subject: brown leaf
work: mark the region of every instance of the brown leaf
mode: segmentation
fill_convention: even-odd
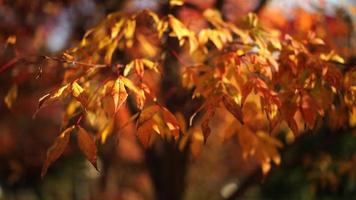
[[[97,150],[95,142],[92,136],[84,129],[80,126],[78,126],[79,132],[78,130],[77,137],[78,145],[81,150],[89,161],[93,164],[93,165],[97,170]]]
[[[68,145],[71,131],[74,129],[74,126],[71,126],[64,130],[56,139],[53,145],[48,149],[45,161],[43,167],[42,166],[41,177],[43,178],[47,172],[49,166],[59,158],[63,153],[67,146]]]
[[[241,107],[229,96],[228,95],[224,95],[223,99],[223,103],[225,107],[239,122],[243,124],[243,115]]]

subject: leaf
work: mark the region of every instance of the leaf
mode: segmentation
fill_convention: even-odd
[[[189,37],[190,35],[190,31],[185,27],[183,23],[182,23],[176,18],[172,15],[170,15],[168,16],[169,22],[169,24],[173,31],[173,32],[180,42],[183,38],[184,37]]]
[[[184,2],[183,0],[170,0],[169,3],[171,7],[177,6],[181,6],[185,3]]]
[[[144,96],[144,94],[143,90],[142,90],[135,85],[130,79],[126,78],[127,77],[120,76],[119,79],[123,82],[125,86],[135,93],[139,96]]]
[[[319,107],[315,101],[310,95],[305,92],[302,94],[301,105],[301,109],[303,117],[305,121],[309,128],[314,128],[315,123],[317,118],[317,114]]]
[[[47,172],[49,166],[59,158],[63,153],[67,146],[68,145],[71,131],[76,127],[72,126],[67,128],[56,138],[56,139],[53,145],[48,149],[45,161],[43,167],[42,166],[41,177],[43,178]]]
[[[161,112],[163,116],[163,119],[169,129],[175,138],[177,139],[179,135],[180,131],[180,126],[178,121],[174,115],[167,109],[163,107],[161,107]]]
[[[159,127],[154,119],[154,118],[159,111],[160,109],[161,108],[157,105],[153,105],[143,109],[140,114],[137,123],[137,134],[138,138],[145,148],[149,147],[152,141],[151,142],[152,135],[156,133],[160,133]]]
[[[123,73],[124,76],[127,76],[134,67],[134,62],[132,61],[126,65],[125,66],[124,72]]]
[[[154,128],[155,124],[156,123],[152,120],[148,120],[150,121],[147,121],[138,127],[137,134],[139,140],[143,145],[146,149],[147,148],[150,146],[151,140],[152,135],[155,134]]]
[[[108,45],[104,58],[104,60],[105,64],[109,64],[107,65],[111,64],[112,60],[112,57],[114,53],[117,48],[117,44],[118,46],[117,42],[113,42],[109,45]]]
[[[74,97],[79,97],[84,91],[84,90],[77,82],[73,82],[72,85],[72,93]]]
[[[117,111],[126,100],[128,96],[128,95],[125,88],[124,84],[120,78],[118,78],[115,82],[112,89],[112,93],[111,93],[114,100],[114,106],[115,114]]]
[[[39,110],[51,96],[51,94],[47,93],[49,94],[47,94],[43,96],[39,99],[38,108]]]
[[[223,103],[225,107],[239,122],[243,124],[243,115],[241,107],[229,96],[228,95],[224,95],[223,99]]]
[[[144,123],[148,121],[149,120],[151,120],[154,115],[159,111],[159,106],[158,105],[154,105],[147,107],[145,109],[144,108],[140,114],[138,121],[138,126],[139,126]]]
[[[248,81],[242,86],[241,93],[242,93],[241,102],[242,106],[244,104],[246,100],[248,95],[252,92],[253,87],[253,83],[252,81]]]
[[[107,141],[106,140],[108,137],[112,132],[114,124],[112,120],[111,119],[99,134],[101,139],[101,144],[103,144]]]
[[[72,95],[84,106],[86,106],[87,102],[88,101],[83,88],[82,88],[76,81],[72,83],[72,88],[71,86],[72,91]]]
[[[127,39],[131,39],[133,36],[135,32],[136,24],[136,20],[135,20],[131,19],[133,20],[128,20],[126,24],[125,33],[125,38]]]
[[[12,86],[6,95],[4,99],[4,101],[7,107],[10,109],[12,108],[13,104],[16,99],[18,95],[18,89],[16,84],[13,84]]]
[[[111,37],[112,39],[117,37],[119,33],[120,32],[122,27],[124,23],[124,22],[123,18],[122,20],[120,20],[113,25],[115,26],[112,26],[111,31]]]
[[[67,88],[68,88],[68,84],[65,85],[59,88],[56,92],[52,94],[50,98],[55,99],[53,98],[57,98],[61,96],[62,96],[62,95]]]
[[[204,113],[204,114],[202,118],[202,122],[201,126],[204,138],[204,143],[206,144],[208,136],[210,135],[211,131],[210,126],[209,128],[209,123],[210,119],[214,116],[215,112],[215,109],[211,107]]]
[[[77,137],[78,145],[81,150],[89,161],[91,162],[93,166],[97,169],[97,150],[95,142],[92,136],[84,129],[80,126],[78,126],[79,132],[78,130]]]
[[[58,99],[64,95],[66,95],[67,90],[69,86],[69,84],[67,84],[60,87],[60,88],[54,91],[43,96],[39,99],[38,108],[38,109],[42,108],[43,105],[45,105],[45,103],[49,100],[53,101]]]
[[[153,71],[158,73],[159,72],[157,66],[157,64],[147,59],[141,59],[141,63],[142,62],[144,66],[146,66],[148,69],[153,70]]]

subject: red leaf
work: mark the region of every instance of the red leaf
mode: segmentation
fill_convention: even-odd
[[[211,130],[209,126],[209,122],[212,117],[213,117],[215,113],[215,109],[211,108],[209,108],[204,114],[202,118],[203,121],[201,125],[202,130],[204,138],[204,143],[208,142],[207,141],[207,139],[211,132]]]
[[[247,97],[251,92],[253,88],[253,82],[251,81],[247,81],[243,86],[241,90],[242,94],[241,104],[243,105],[244,104]]]
[[[53,145],[48,149],[45,161],[43,167],[42,166],[41,177],[43,178],[47,172],[49,166],[59,158],[63,153],[67,146],[69,141],[69,137],[71,132],[74,128],[74,126],[71,126],[64,130],[56,139]]]
[[[303,117],[305,121],[309,128],[313,128],[315,124],[317,117],[317,113],[319,109],[319,107],[316,102],[310,95],[305,92],[302,94],[301,105],[301,109]]]
[[[153,127],[155,124],[153,120],[150,120],[143,123],[143,124],[139,126],[137,132],[138,138],[145,148],[148,148],[150,144],[152,135],[155,133],[153,129]]]
[[[79,130],[77,134],[77,138],[78,144],[79,147],[86,157],[93,165],[97,170],[97,150],[96,145],[92,136],[84,129],[80,126],[78,126]]]

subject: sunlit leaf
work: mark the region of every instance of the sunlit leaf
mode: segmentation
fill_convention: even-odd
[[[143,90],[142,90],[138,87],[129,79],[125,77],[121,76],[118,78],[123,82],[126,87],[132,91],[137,95],[140,96],[144,96],[144,94]]]
[[[118,78],[115,82],[112,89],[111,94],[114,100],[115,112],[117,111],[126,100],[128,96],[128,95],[125,88],[124,84],[120,78]]]
[[[87,98],[84,92],[84,90],[77,82],[73,82],[71,86],[72,94],[83,106],[86,106],[88,98],[87,100]]]
[[[76,126],[73,126],[66,128],[56,139],[54,143],[47,151],[47,153],[45,161],[43,165],[41,173],[41,177],[43,178],[47,172],[48,167],[54,162],[62,155],[66,148],[69,142],[70,134],[75,127]]]
[[[13,85],[12,85],[10,89],[7,93],[4,99],[5,105],[10,109],[11,109],[15,100],[17,99],[18,93],[17,85],[15,84]]]
[[[180,126],[175,116],[167,109],[163,107],[161,107],[161,111],[163,116],[163,120],[164,120],[167,126],[175,138],[177,138],[179,136],[180,130]]]

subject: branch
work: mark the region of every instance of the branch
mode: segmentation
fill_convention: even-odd
[[[268,1],[269,0],[260,0],[258,4],[254,10],[251,12],[258,13],[262,10],[263,10],[263,8],[267,5]]]

